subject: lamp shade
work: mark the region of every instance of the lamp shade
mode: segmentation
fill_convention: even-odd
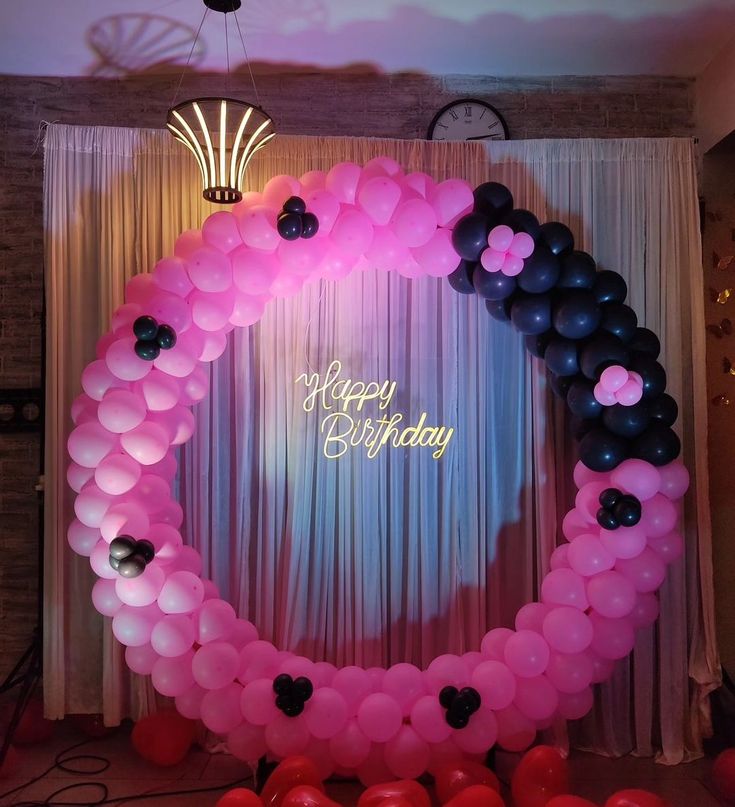
[[[239,100],[228,98],[206,97],[184,101],[170,109],[167,118],[167,126],[174,137],[185,145],[193,153],[202,174],[204,198],[211,202],[222,204],[232,204],[241,200],[244,178],[247,167],[254,154],[275,136],[272,120],[261,108]]]

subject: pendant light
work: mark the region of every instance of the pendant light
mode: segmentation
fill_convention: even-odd
[[[236,12],[241,7],[241,0],[204,0],[205,10],[190,53],[190,59],[209,10],[224,14],[225,43],[227,64],[227,78],[229,78],[229,45],[227,35],[227,15],[231,12],[235,20],[253,85],[255,104],[225,96],[206,96],[175,103],[183,78],[182,73],[171,108],[168,113],[167,126],[172,135],[192,152],[202,175],[204,199],[217,204],[234,204],[242,199],[245,172],[254,154],[263,147],[275,136],[272,119],[260,106],[254,79]]]

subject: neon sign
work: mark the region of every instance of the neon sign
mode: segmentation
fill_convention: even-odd
[[[327,459],[337,459],[351,448],[364,447],[369,458],[373,459],[385,448],[433,447],[432,457],[437,460],[442,457],[454,433],[454,427],[425,425],[429,414],[423,410],[416,425],[406,425],[405,415],[399,412],[390,414],[387,410],[397,390],[397,381],[364,381],[341,377],[342,367],[340,360],[333,360],[323,375],[316,372],[299,374],[294,383],[303,383],[308,391],[301,406],[305,412],[313,412],[318,406],[324,414],[319,428],[324,438],[323,453]],[[379,417],[365,416],[363,412],[366,404],[377,403]]]

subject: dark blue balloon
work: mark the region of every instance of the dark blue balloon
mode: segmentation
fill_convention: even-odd
[[[600,322],[601,316],[601,310],[594,296],[590,291],[583,289],[569,289],[560,293],[558,302],[554,307],[553,321],[555,329],[563,336],[572,339],[583,339],[595,332]]]
[[[534,294],[538,294],[546,292],[553,288],[559,276],[560,270],[559,261],[544,244],[538,244],[531,256],[525,259],[523,269],[517,277],[519,287],[524,291]]]
[[[600,324],[600,328],[613,334],[624,342],[629,342],[635,334],[637,327],[637,316],[633,310],[628,306],[622,303],[607,303],[602,306],[602,318]]]
[[[296,240],[301,237],[303,230],[303,224],[301,215],[294,213],[282,212],[277,219],[277,229],[282,239],[289,241]]]
[[[510,296],[517,289],[516,279],[505,275],[501,272],[488,272],[480,266],[477,266],[472,275],[472,283],[478,295],[486,299],[495,300],[501,300]]]
[[[636,372],[641,376],[643,383],[643,399],[655,398],[663,393],[666,387],[666,373],[663,367],[651,355],[640,353],[634,353],[630,361],[628,369]]]
[[[591,470],[601,472],[611,471],[627,458],[629,453],[628,442],[623,438],[610,432],[606,429],[598,426],[587,432],[580,441],[579,452],[580,459],[585,466]]]
[[[457,267],[452,273],[448,275],[448,281],[451,287],[456,291],[463,294],[475,294],[475,289],[472,283],[472,277],[476,264],[462,259]]]
[[[649,399],[648,404],[649,412],[652,419],[659,421],[665,425],[670,426],[674,424],[678,416],[678,406],[675,400],[667,393],[663,393],[656,397]]]
[[[133,332],[138,340],[149,341],[155,340],[158,328],[158,323],[154,317],[147,315],[137,317],[133,324]]]
[[[624,406],[617,404],[606,408],[602,414],[602,422],[611,432],[625,438],[633,438],[643,433],[651,421],[648,408],[645,402],[640,402],[631,406]]]
[[[488,218],[478,213],[471,213],[462,217],[453,228],[452,237],[452,244],[460,257],[471,262],[477,262],[481,254],[487,247],[487,238],[490,228]]]
[[[574,239],[572,234],[567,226],[559,222],[552,221],[541,225],[541,239],[548,247],[554,255],[560,256],[571,252],[574,248]]]
[[[552,373],[562,376],[574,376],[579,372],[578,347],[574,341],[557,336],[549,342],[545,351],[544,358],[548,368]]]
[[[561,258],[561,271],[556,287],[566,288],[591,289],[594,285],[597,273],[595,262],[588,253],[580,251],[573,251]]]
[[[474,210],[495,223],[510,213],[513,207],[513,198],[509,188],[497,182],[487,182],[478,186],[474,191]]]
[[[533,356],[537,358],[543,359],[548,344],[555,335],[553,331],[549,331],[536,335],[528,335],[524,337],[524,343],[527,351]]]
[[[306,204],[302,197],[295,196],[291,196],[283,204],[282,212],[291,213],[302,215],[306,212]]]
[[[571,383],[571,379],[568,377],[559,376],[552,374],[550,376],[550,385],[552,390],[556,396],[563,400],[566,400]]]
[[[631,456],[645,461],[657,466],[667,465],[679,456],[681,446],[679,438],[671,428],[658,421],[653,421],[640,436],[633,441]]]
[[[518,330],[527,335],[543,333],[551,328],[551,301],[549,295],[536,294],[519,296],[513,303],[511,309],[511,319],[514,325]]]
[[[625,300],[627,293],[627,284],[620,274],[609,269],[598,272],[593,290],[596,297],[599,303],[607,303],[616,302],[621,303]]]
[[[541,236],[541,226],[536,216],[528,210],[522,209],[515,209],[505,217],[502,223],[511,228],[515,233],[525,233],[529,235],[536,241]]]
[[[572,381],[566,400],[571,413],[576,417],[587,420],[592,420],[599,417],[603,409],[602,405],[598,402],[594,395],[593,388],[593,384],[584,378],[579,378]]]
[[[499,321],[504,322],[510,321],[510,307],[511,303],[510,299],[500,300],[495,300],[485,299],[485,305],[487,310],[491,317]]]
[[[654,359],[659,356],[661,348],[660,342],[655,333],[648,329],[643,327],[638,327],[634,335],[630,341],[629,346],[632,350],[651,355]]]
[[[598,380],[603,370],[612,365],[620,365],[627,367],[630,358],[630,354],[625,344],[615,336],[606,332],[602,332],[595,336],[580,352],[580,367],[584,375],[591,380]]]

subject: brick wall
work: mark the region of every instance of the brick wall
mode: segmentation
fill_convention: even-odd
[[[282,133],[412,138],[425,136],[430,119],[441,106],[458,97],[469,96],[488,100],[505,116],[512,138],[569,137],[687,136],[693,134],[693,81],[676,78],[640,77],[570,77],[507,79],[465,76],[431,77],[411,74],[387,76],[366,72],[286,72],[272,69],[257,76],[261,100]],[[41,354],[40,334],[43,263],[42,220],[42,151],[37,138],[41,120],[80,124],[162,127],[177,77],[144,75],[122,80],[86,78],[36,78],[0,76],[0,384],[4,387],[39,386]],[[29,640],[34,619],[37,519],[36,480],[40,442],[37,436],[0,436],[0,676]],[[220,92],[222,76],[187,76],[181,96]],[[239,74],[231,79],[230,92],[250,97],[248,79]]]

